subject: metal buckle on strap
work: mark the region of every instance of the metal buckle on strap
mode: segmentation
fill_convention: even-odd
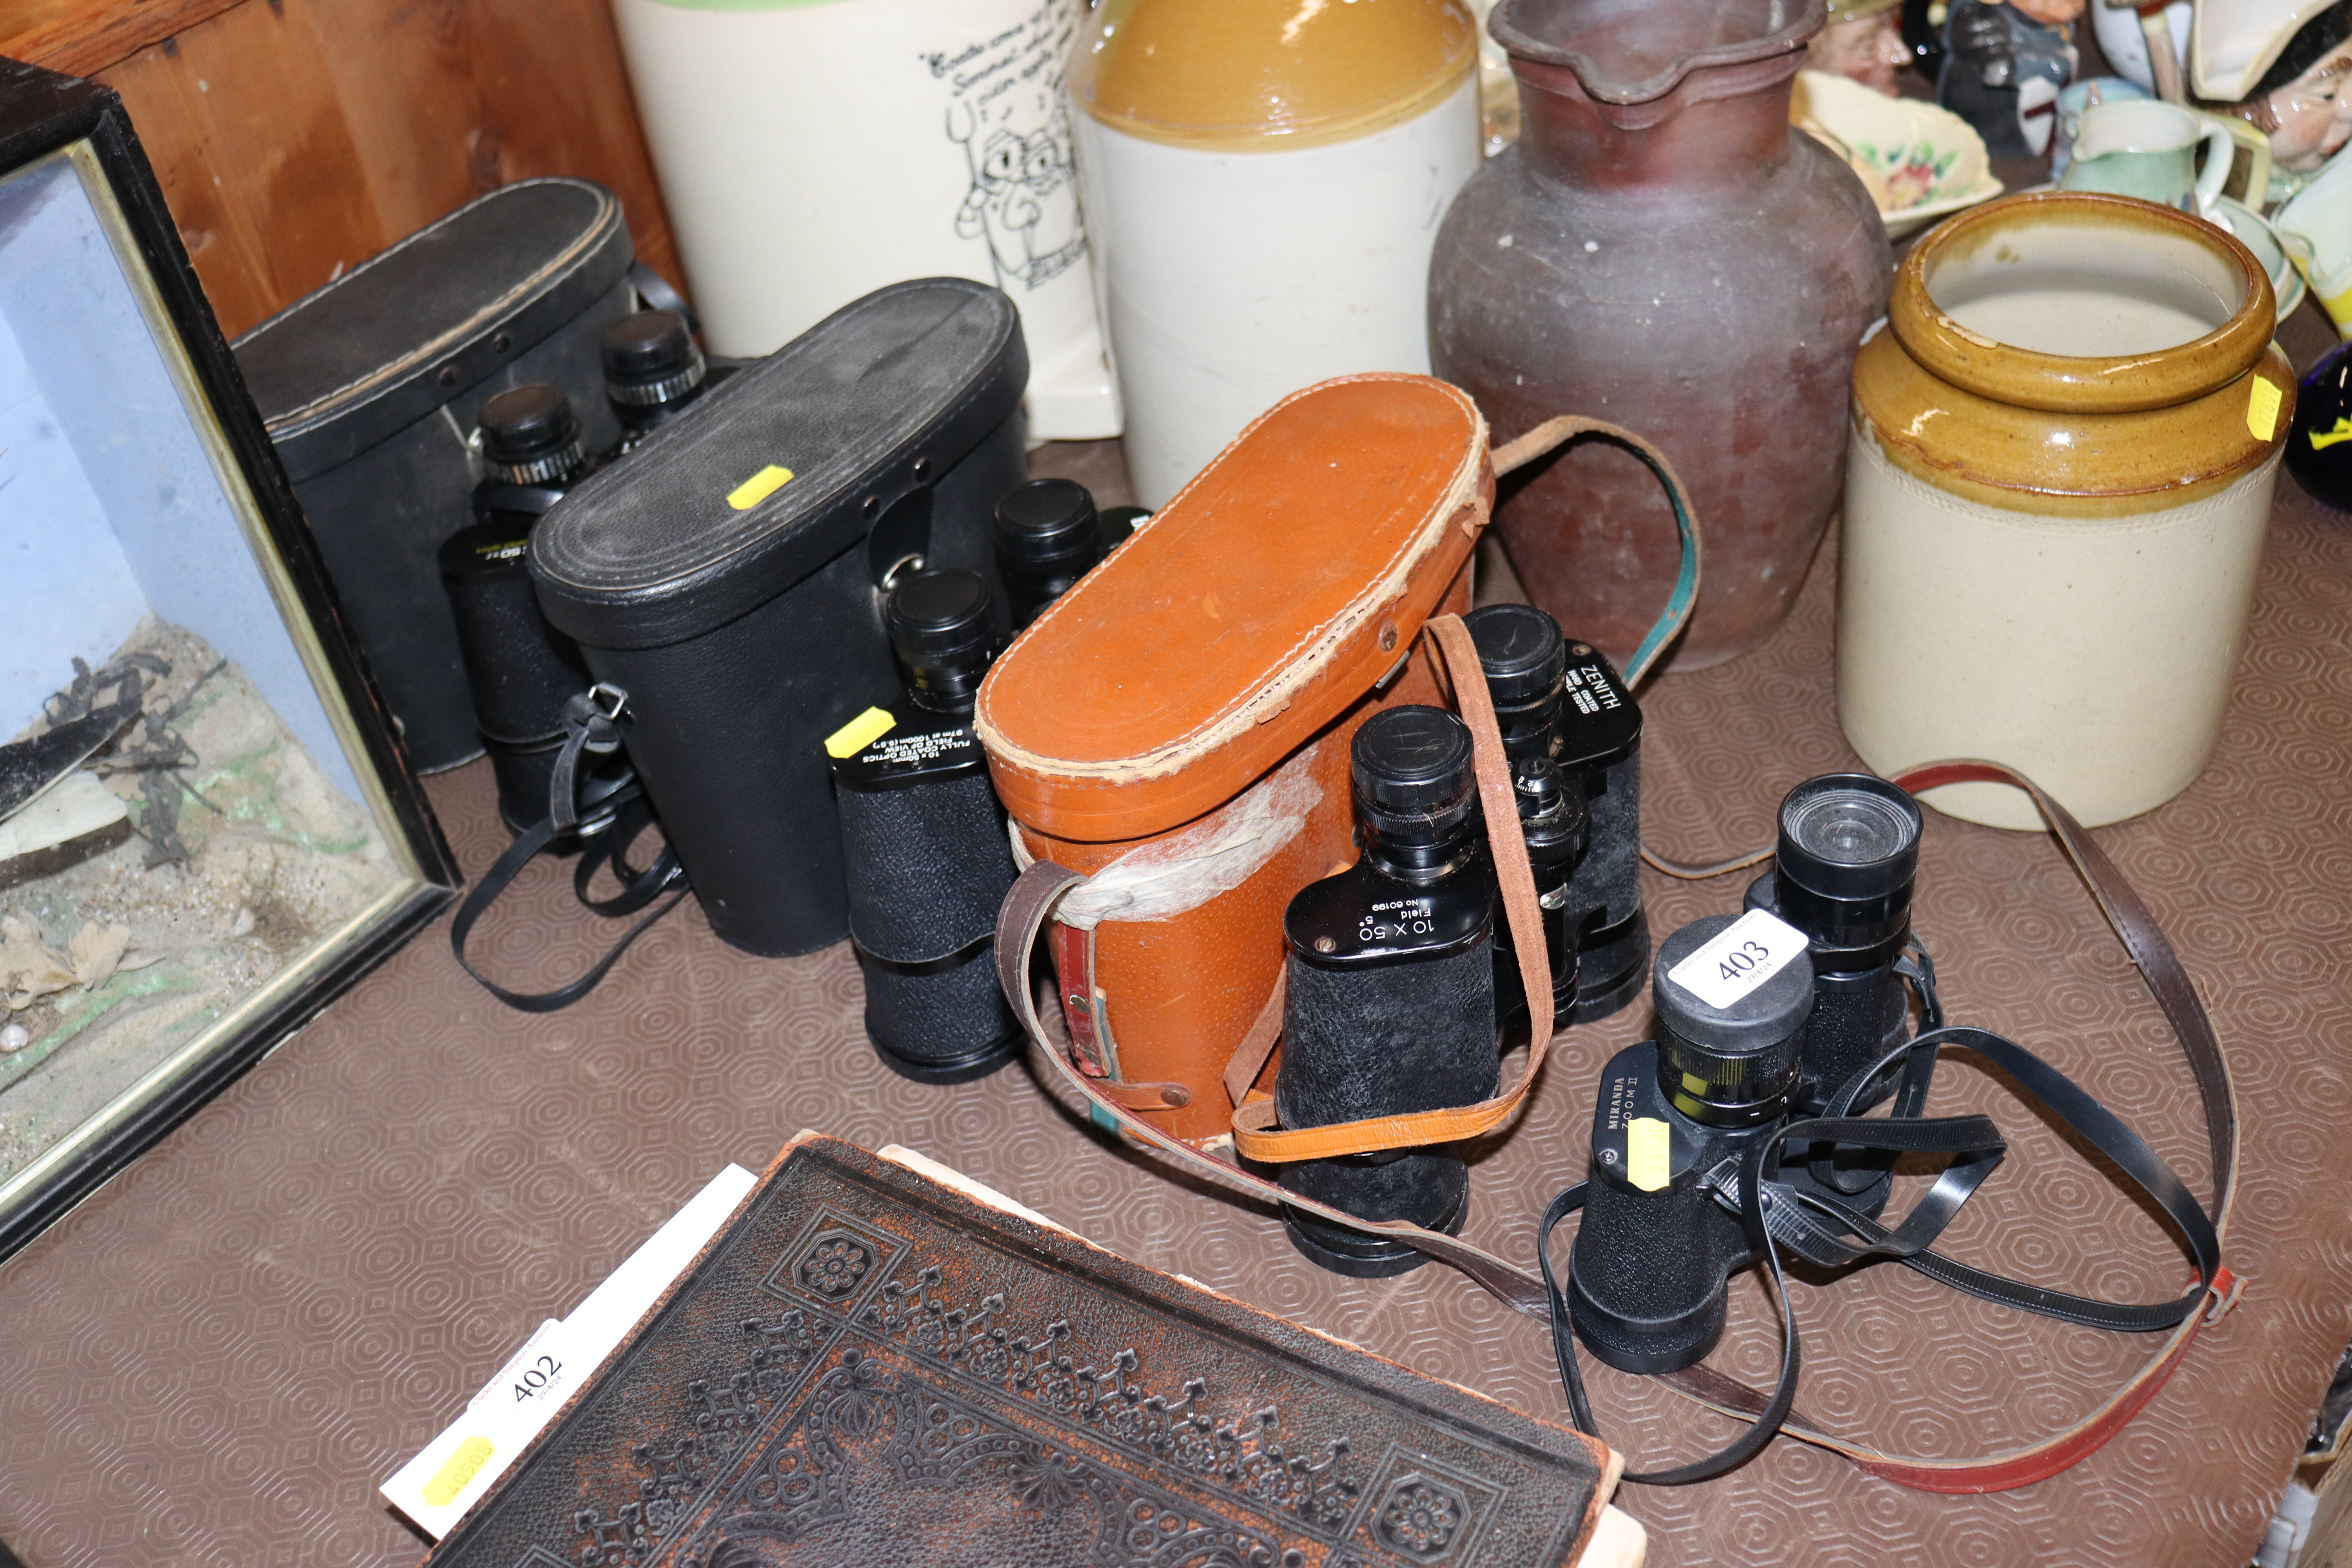
[[[625,714],[630,696],[625,689],[600,680],[587,693],[601,717],[609,722],[617,723]]]

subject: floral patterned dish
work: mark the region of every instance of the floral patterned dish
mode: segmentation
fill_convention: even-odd
[[[1947,216],[2000,195],[2004,187],[1991,174],[1984,143],[1974,129],[1958,116],[1927,101],[1886,97],[1843,77],[1804,69],[1799,73],[1790,112],[1791,121],[1843,158],[1872,194],[1892,240],[1901,238]]]

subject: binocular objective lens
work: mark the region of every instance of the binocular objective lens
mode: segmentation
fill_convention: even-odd
[[[1911,847],[1917,837],[1917,822],[1885,797],[1861,790],[1839,788],[1822,791],[1791,802],[1785,810],[1783,830],[1789,839],[1806,853],[1825,863],[1843,867],[1868,866],[1897,857]]]

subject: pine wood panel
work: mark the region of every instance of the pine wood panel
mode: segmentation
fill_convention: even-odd
[[[373,198],[395,238],[502,183],[540,174],[578,174],[602,181],[622,198],[640,257],[674,279],[677,270],[658,190],[639,127],[607,0],[285,0],[289,13],[307,15],[365,165]]]
[[[122,93],[223,328],[233,335],[471,198],[518,178],[565,174],[600,180],[621,196],[639,257],[674,280],[679,277],[667,224],[640,131],[606,0],[0,0],[0,52],[100,78]]]
[[[263,4],[243,4],[177,37],[142,51],[101,77],[123,94],[188,249],[225,330],[233,336],[399,237],[377,210],[362,160],[299,1],[285,12]]]
[[[7,0],[0,9],[0,56],[33,62],[55,70],[76,75],[90,75],[236,5],[240,0],[136,0],[131,4],[92,4],[90,0]]]

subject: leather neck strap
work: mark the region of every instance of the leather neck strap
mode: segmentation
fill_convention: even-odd
[[[1276,1110],[1270,1099],[1238,1102],[1231,1121],[1235,1150],[1244,1158],[1260,1163],[1280,1163],[1454,1142],[1486,1133],[1510,1119],[1523,1104],[1547,1058],[1554,1026],[1552,982],[1540,909],[1524,837],[1517,831],[1490,831],[1488,838],[1531,1016],[1531,1047],[1524,1069],[1508,1089],[1478,1103],[1275,1131]],[[1515,830],[1519,819],[1517,800],[1484,672],[1469,632],[1458,615],[1433,617],[1424,626],[1450,678],[1457,707],[1471,733],[1475,777],[1486,822]],[[1229,1083],[1243,1063],[1228,1068]]]

